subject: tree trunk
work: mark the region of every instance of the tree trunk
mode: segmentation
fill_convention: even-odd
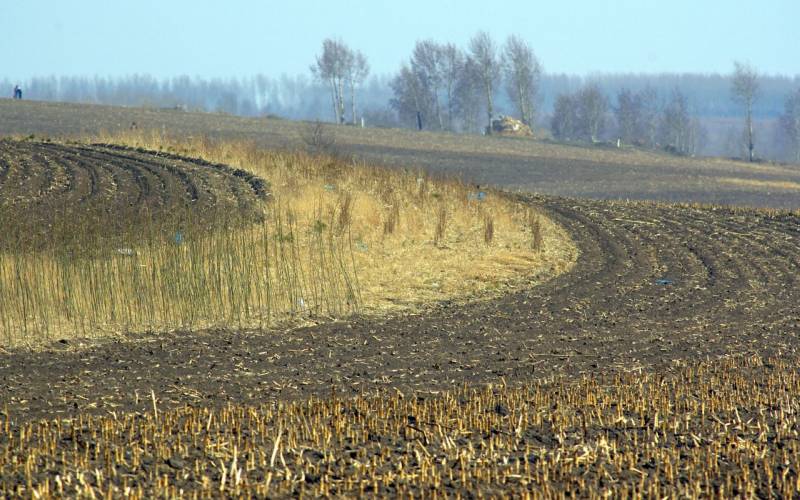
[[[492,94],[492,90],[491,85],[487,83],[486,87],[487,99],[487,112],[488,118],[487,135],[491,135],[492,133],[493,104]]]
[[[352,117],[352,124],[355,125],[357,121],[356,112],[355,87],[355,86],[354,82],[351,82],[351,95]]]
[[[447,90],[447,131],[453,131],[453,116],[452,93],[452,84],[448,83]]]
[[[441,108],[438,96],[438,91],[434,91],[434,96],[435,106],[439,128],[440,130],[444,130],[444,126],[442,117]]]
[[[748,102],[747,109],[747,117],[748,143],[748,150],[749,162],[753,162],[754,158],[753,150],[754,152],[753,136],[752,113],[752,104]]]
[[[338,117],[338,122],[339,124],[343,123],[345,112],[345,107],[343,97],[343,91],[344,93],[343,84],[343,80],[339,79],[338,84],[338,110],[339,108]]]
[[[334,110],[334,120],[337,124],[339,122],[338,109],[337,97],[335,80],[331,77],[330,83],[331,87],[331,91],[332,103]]]

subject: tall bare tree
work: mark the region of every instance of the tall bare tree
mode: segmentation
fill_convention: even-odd
[[[574,96],[570,94],[562,94],[557,97],[554,107],[554,111],[551,120],[551,130],[554,137],[559,140],[566,141],[572,140],[577,138],[577,123],[578,121],[576,100]]]
[[[351,98],[352,120],[354,126],[357,121],[356,96],[356,88],[363,83],[369,74],[370,68],[366,58],[363,53],[359,51],[354,51],[350,59],[350,63],[346,69],[347,80],[350,90]]]
[[[694,155],[701,149],[707,138],[707,132],[697,119],[692,117],[688,100],[686,96],[680,89],[676,88],[673,92],[670,100],[666,105],[662,113],[660,142],[670,151],[683,155]]]
[[[781,129],[788,139],[795,162],[800,163],[800,87],[786,97],[784,108],[784,113],[780,116]]]
[[[464,62],[463,67],[456,80],[453,97],[453,108],[454,114],[458,116],[461,128],[464,132],[479,133],[486,128],[480,126],[482,109],[485,103],[483,87],[475,61],[471,58],[467,57]]]
[[[614,108],[614,112],[616,119],[619,139],[626,144],[633,144],[639,142],[643,136],[642,115],[642,99],[640,93],[635,93],[626,88],[622,88],[617,95],[617,104]]]
[[[431,104],[433,112],[439,129],[444,129],[444,120],[442,114],[440,99],[444,80],[443,73],[442,46],[431,40],[424,40],[416,42],[411,59],[411,67],[416,74],[419,81],[423,86],[427,94],[427,97]]]
[[[330,87],[335,119],[336,123],[342,123],[344,119],[345,106],[344,97],[344,85],[353,62],[353,53],[341,39],[328,38],[323,41],[322,53],[316,57],[316,63],[310,67],[312,73],[317,80],[327,83]]]
[[[409,64],[403,64],[397,75],[389,82],[393,92],[393,97],[390,101],[390,105],[398,114],[401,121],[414,126],[420,129],[424,127],[430,107],[429,98],[423,84],[419,79],[418,75]]]
[[[525,40],[516,35],[510,35],[503,48],[502,57],[502,66],[504,71],[508,95],[511,100],[515,105],[523,123],[532,126],[534,119],[534,100],[537,93],[541,74],[541,66],[533,51]]]
[[[640,98],[640,107],[641,116],[640,120],[642,129],[642,141],[647,147],[654,148],[657,146],[658,137],[659,119],[661,112],[661,107],[657,91],[648,85],[642,90],[638,94]]]
[[[443,85],[445,94],[447,115],[446,118],[446,126],[447,130],[454,131],[455,96],[458,80],[464,71],[465,61],[463,52],[452,43],[441,46],[441,65]]]
[[[734,62],[734,71],[732,81],[732,94],[734,101],[744,106],[745,112],[745,132],[748,154],[748,158],[751,163],[754,159],[754,139],[752,113],[753,113],[753,106],[759,95],[758,73],[749,64],[738,62]]]
[[[606,98],[602,93],[597,85],[587,85],[577,93],[577,113],[580,129],[584,138],[592,142],[597,142],[604,129],[606,121],[606,114],[608,110],[608,102]]]
[[[661,133],[661,141],[668,149],[681,154],[687,154],[690,149],[690,139],[691,119],[689,115],[688,100],[680,90],[676,88],[673,92],[671,99],[665,108],[662,116]]]
[[[486,102],[487,122],[486,133],[491,135],[492,121],[494,110],[493,102],[496,83],[500,75],[500,65],[498,57],[496,44],[488,33],[480,31],[470,40],[469,44],[470,58],[473,62],[474,68],[479,78]]]
[[[392,105],[404,119],[416,117],[417,126],[432,128],[452,130],[457,84],[462,75],[464,67],[464,55],[452,44],[441,45],[431,40],[423,40],[416,43],[410,59],[393,81],[392,86],[394,94]]]

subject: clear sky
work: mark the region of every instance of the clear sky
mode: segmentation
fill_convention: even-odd
[[[55,74],[115,76],[143,72],[160,78],[184,74],[208,77],[249,76],[260,72],[272,76],[306,74],[324,38],[335,35],[366,54],[375,73],[392,73],[409,54],[416,39],[431,38],[463,45],[476,30],[486,30],[500,41],[513,32],[529,40],[547,72],[581,74],[597,72],[729,72],[735,59],[751,62],[761,73],[800,75],[800,0],[562,0],[558,1],[516,0],[399,0],[283,1],[203,0],[0,0],[0,77],[23,78]]]

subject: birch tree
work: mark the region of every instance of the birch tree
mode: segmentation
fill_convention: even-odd
[[[360,51],[351,52],[350,63],[346,68],[347,80],[350,90],[351,98],[352,120],[353,125],[356,125],[357,121],[356,94],[356,88],[362,84],[369,74],[370,68],[366,58]]]
[[[789,141],[790,148],[795,162],[800,163],[800,87],[793,92],[786,98],[784,106],[784,111],[780,118],[781,129]]]
[[[753,111],[753,106],[759,95],[758,73],[748,64],[742,63],[738,61],[734,63],[734,70],[731,89],[733,100],[744,107],[745,115],[745,137],[748,154],[748,159],[751,163],[754,159],[754,140],[753,121],[752,117]]]
[[[393,93],[393,97],[390,101],[390,106],[397,112],[400,120],[408,124],[414,124],[415,127],[422,129],[426,121],[429,108],[428,99],[423,84],[419,80],[418,75],[408,63],[402,65],[400,70],[396,76],[391,80],[390,85]]]
[[[498,57],[496,44],[488,33],[481,31],[476,34],[469,42],[470,59],[472,60],[479,79],[486,103],[487,121],[486,133],[491,135],[492,121],[494,110],[493,101],[496,83],[500,75],[500,66]]]
[[[617,104],[614,110],[615,117],[617,122],[618,136],[621,141],[627,144],[633,144],[639,141],[643,135],[642,118],[642,99],[640,94],[632,92],[628,89],[622,88],[617,96]]]
[[[452,43],[448,43],[441,47],[441,65],[443,85],[445,94],[446,104],[446,128],[450,131],[454,131],[454,121],[456,92],[458,81],[465,68],[465,60],[463,52]]]
[[[507,40],[504,46],[502,56],[502,65],[505,76],[506,86],[509,97],[516,107],[522,122],[532,127],[534,120],[534,100],[537,93],[541,74],[541,67],[532,49],[520,36],[512,35]]]
[[[440,98],[444,81],[443,74],[442,47],[432,40],[424,40],[416,42],[411,59],[411,66],[424,90],[426,94],[427,99],[431,105],[435,120],[440,130],[444,129],[444,122]]]
[[[608,101],[596,85],[587,85],[577,93],[577,110],[578,122],[584,138],[592,142],[597,142],[605,127],[606,115],[608,108]]]
[[[310,69],[315,78],[319,81],[328,84],[330,88],[332,104],[336,123],[342,123],[344,119],[345,108],[344,95],[344,85],[353,62],[353,53],[341,40],[328,38],[323,41],[322,53],[316,57],[316,63]]]

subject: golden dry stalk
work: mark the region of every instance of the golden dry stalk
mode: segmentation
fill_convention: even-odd
[[[769,359],[738,357],[709,362],[675,366],[668,374],[631,373],[529,383],[518,387],[465,388],[441,395],[387,393],[353,398],[332,397],[257,407],[231,405],[218,409],[191,407],[142,415],[82,416],[74,420],[25,422],[14,415],[0,416],[0,495],[17,497],[92,496],[127,496],[131,498],[292,495],[313,496],[504,495],[549,498],[566,496],[615,497],[797,497],[800,493],[800,368],[800,358]]]

